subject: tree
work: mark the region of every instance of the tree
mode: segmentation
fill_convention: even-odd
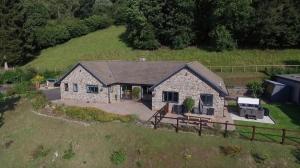
[[[10,64],[18,63],[22,62],[22,51],[23,49],[22,44],[23,42],[21,37],[22,35],[22,26],[24,22],[23,14],[23,8],[22,4],[20,0],[4,0],[6,1],[1,1],[0,8],[0,42],[0,65],[2,65],[6,61]]]
[[[191,112],[194,106],[195,106],[195,102],[194,99],[193,99],[190,97],[189,97],[185,99],[183,103],[184,107],[186,108],[187,112]]]
[[[300,12],[299,7],[297,10],[297,5],[295,4],[296,0],[282,0],[280,1],[276,0],[262,1],[256,0],[254,5],[256,9],[255,21],[253,28],[253,34],[251,37],[254,39],[250,39],[253,45],[257,45],[257,43],[260,47],[267,48],[281,48],[294,47],[299,45],[300,31]]]
[[[217,26],[215,30],[212,31],[209,35],[210,38],[213,46],[217,51],[230,50],[234,49],[236,46],[236,45],[230,33],[226,28],[225,26]]]
[[[139,10],[140,2],[139,0],[135,0],[130,3],[126,14],[127,16],[127,25],[126,36],[129,43],[134,47],[140,49],[156,49],[159,47],[159,43],[156,39],[153,26],[149,23],[148,23],[146,18],[143,13]]]
[[[74,14],[75,17],[84,18],[91,16],[93,12],[93,6],[95,2],[95,0],[80,0],[79,2],[80,6],[79,6],[78,10],[75,11]]]

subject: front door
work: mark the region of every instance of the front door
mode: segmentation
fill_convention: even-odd
[[[121,90],[121,99],[132,99],[132,85],[122,85]]]

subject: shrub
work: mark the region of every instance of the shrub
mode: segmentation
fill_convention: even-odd
[[[251,81],[253,82],[249,82],[247,85],[247,89],[248,88],[252,95],[252,96],[257,97],[261,96],[263,94],[264,90],[262,83],[258,81]]]
[[[101,16],[93,15],[95,16],[92,16],[83,20],[83,22],[87,27],[90,33],[91,32],[96,31],[96,30],[105,28],[111,25],[112,24],[112,20],[110,18]]]
[[[64,159],[68,160],[74,157],[75,155],[75,151],[74,153],[72,142],[70,142],[69,145],[68,149],[64,151],[64,153],[62,157]]]
[[[0,84],[11,83],[16,83],[24,81],[28,81],[29,80],[35,75],[36,75],[36,71],[35,70],[30,68],[25,70],[17,68],[16,70],[5,71],[4,73],[0,73]]]
[[[192,112],[191,111],[193,108],[195,104],[195,101],[190,97],[189,97],[185,99],[183,103],[184,106],[188,112]]]
[[[71,37],[72,38],[81,36],[87,34],[89,32],[89,28],[85,25],[83,21],[75,20],[70,20],[65,23],[67,29]]]
[[[227,156],[236,156],[241,153],[241,149],[242,150],[240,146],[234,145],[229,145],[227,146],[220,146],[220,149],[223,154]]]
[[[37,29],[36,34],[36,41],[39,48],[44,48],[56,45],[64,42],[70,39],[71,37],[65,25],[57,24],[56,25],[52,24],[48,24],[44,27],[40,27],[42,28]]]
[[[212,44],[217,51],[230,50],[231,50],[237,47],[230,33],[226,28],[226,27],[222,25],[223,26],[217,26],[210,34],[209,32],[209,36],[212,42]]]
[[[50,151],[50,149],[45,149],[43,145],[39,145],[32,153],[32,158],[35,159],[39,158],[40,157],[44,157],[48,155]]]
[[[14,84],[13,88],[10,88],[12,89],[8,91],[8,94],[12,95],[15,94],[25,94],[33,90],[32,84],[30,82],[26,81],[23,82]]]
[[[134,87],[132,91],[132,94],[133,98],[137,100],[140,99],[141,89],[138,87]]]
[[[126,153],[122,150],[117,150],[119,151],[114,151],[111,156],[111,158],[110,158],[113,164],[118,165],[122,164],[126,159]]]

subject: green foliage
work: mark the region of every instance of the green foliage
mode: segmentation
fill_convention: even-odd
[[[75,119],[83,120],[88,121],[111,122],[110,121],[118,120],[122,122],[130,122],[136,119],[135,118],[135,117],[131,115],[120,115],[116,114],[108,113],[96,108],[91,108],[73,107],[66,107],[61,109],[64,114],[69,117]]]
[[[147,20],[143,13],[139,10],[140,1],[139,0],[135,0],[130,2],[129,7],[126,14],[127,18],[127,26],[126,37],[128,41],[133,47],[141,49],[156,49],[159,47],[159,43],[156,39],[153,26],[147,22]]]
[[[110,158],[112,163],[116,165],[121,165],[126,159],[126,153],[122,150],[119,150],[115,151],[112,153]]]
[[[240,146],[236,145],[230,145],[226,146],[220,146],[220,149],[223,154],[227,156],[237,156],[241,153],[242,149]]]
[[[192,112],[191,111],[195,105],[195,102],[193,98],[189,97],[185,99],[183,103],[184,106],[188,112]]]
[[[45,157],[50,153],[50,149],[45,149],[43,145],[41,145],[37,146],[37,147],[32,153],[32,157],[33,159],[37,159],[40,158]]]
[[[271,67],[273,68],[265,68],[264,73],[271,77],[276,76],[274,75],[287,74],[293,74],[300,73],[300,69],[294,67],[288,68],[277,68]]]
[[[264,90],[262,83],[263,82],[255,81],[251,81],[253,82],[249,82],[247,85],[247,87],[250,91],[252,95],[252,96],[257,97],[261,96],[263,94]]]
[[[36,37],[37,45],[40,47],[38,48],[43,48],[53,46],[64,42],[70,39],[71,36],[70,35],[65,25],[57,25],[49,24],[44,27],[38,29],[36,33]]]
[[[217,26],[215,30],[212,31],[209,35],[211,39],[212,43],[214,47],[217,51],[230,50],[234,49],[235,48],[235,44],[232,38],[230,32],[224,27],[226,26]]]
[[[70,142],[67,150],[65,150],[63,155],[62,158],[68,160],[69,160],[75,156],[75,153],[73,149],[73,145],[72,142]]]
[[[65,24],[68,31],[71,37],[72,38],[81,36],[87,34],[89,31],[88,27],[85,25],[83,21],[73,20],[67,20]]]
[[[83,20],[84,24],[88,27],[89,32],[92,32],[96,30],[105,28],[111,25],[112,24],[112,20],[110,18],[101,16],[93,15],[95,16],[92,16]]]
[[[138,87],[134,87],[132,91],[132,94],[133,98],[137,100],[140,99],[141,95],[140,96],[141,92],[141,89]]]

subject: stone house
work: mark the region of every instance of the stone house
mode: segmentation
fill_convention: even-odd
[[[211,115],[222,115],[224,108],[224,98],[228,93],[223,80],[200,63],[196,62],[184,62],[162,61],[158,62],[146,61],[84,61],[77,64],[59,80],[62,99],[69,99],[87,102],[100,103],[113,103],[127,99],[132,99],[132,94],[133,90],[139,90],[140,101],[149,103],[152,110],[159,110],[168,102],[173,112],[180,113],[184,111],[183,102],[188,96],[195,100],[195,107],[193,110],[194,113]],[[138,89],[133,89],[137,87]]]

